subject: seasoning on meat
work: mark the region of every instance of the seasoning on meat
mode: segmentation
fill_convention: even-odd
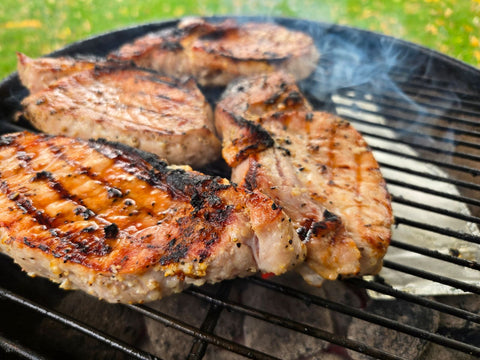
[[[307,245],[307,266],[298,269],[309,282],[317,282],[314,272],[327,279],[335,279],[338,275],[375,274],[380,270],[391,236],[392,213],[389,194],[377,163],[363,138],[347,121],[328,113],[313,111],[312,107],[300,92],[293,77],[281,73],[246,78],[228,87],[216,109],[215,119],[218,132],[223,138],[223,155],[228,164],[234,167],[232,174],[233,181],[251,190],[258,189],[271,197],[291,217],[298,232]],[[259,133],[270,135],[269,146],[254,147]]]
[[[235,187],[227,180],[195,172],[188,167],[171,167],[157,157],[123,145],[109,143],[104,140],[84,141],[61,136],[37,135],[25,132],[0,136],[0,207],[4,210],[0,222],[0,250],[10,256],[30,274],[48,277],[66,289],[80,289],[111,302],[142,302],[154,300],[181,290],[191,284],[199,285],[256,273],[281,274],[303,261],[305,254],[304,247],[282,208],[272,206],[274,202],[258,191],[246,191]],[[110,189],[116,189],[112,197]]]
[[[183,20],[175,27],[148,34],[124,45],[118,50],[109,55],[110,58],[134,62],[141,67],[150,68],[172,76],[177,76],[186,74],[194,76],[199,84],[205,86],[224,86],[238,77],[270,72],[281,69],[293,74],[298,79],[306,78],[313,72],[320,56],[312,38],[306,33],[295,31],[273,23],[238,23],[232,19],[217,23],[208,22],[200,18],[189,18]]]
[[[37,128],[50,134],[87,138],[105,138],[112,141],[118,141],[137,148],[154,153],[174,164],[185,164],[200,167],[217,159],[220,155],[220,143],[215,133],[211,108],[193,79],[175,79],[137,68],[128,63],[76,60],[69,58],[31,59],[19,54],[19,73],[24,85],[31,89],[31,94],[22,101],[25,117]]]

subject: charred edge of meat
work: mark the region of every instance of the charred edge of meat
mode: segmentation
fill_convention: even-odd
[[[167,40],[161,44],[160,47],[162,50],[173,51],[171,52],[182,51],[184,48],[182,44],[181,44],[179,40]]]
[[[178,88],[184,92],[188,92],[188,90],[186,90],[179,87],[184,84],[188,81],[182,81],[172,78],[168,78],[160,76],[158,75],[160,74],[155,74],[154,72],[150,72],[150,74],[145,74],[145,76],[141,76],[137,75],[139,79],[148,81],[164,85],[166,85],[172,88]],[[144,71],[144,69],[143,68],[140,70]]]
[[[203,35],[199,37],[199,40],[202,41],[217,41],[222,39],[226,35],[227,31],[223,29],[217,29],[219,30],[214,30],[211,32]]]
[[[243,148],[239,150],[236,156],[236,160],[240,161],[246,158],[249,154],[260,152],[269,148],[273,147],[275,143],[269,132],[263,128],[260,124],[257,124],[231,112],[224,110],[233,120],[236,124],[242,128],[246,129],[248,134],[242,138],[249,139],[249,145],[247,145]]]
[[[168,165],[165,161],[161,160],[157,155],[135,148],[129,146],[119,142],[110,141],[103,138],[99,138],[97,139],[91,139],[87,142],[89,146],[103,155],[110,158],[123,155],[127,159],[131,161],[131,163],[139,167],[143,167],[146,172],[150,169],[143,162],[147,163],[155,169],[159,171],[165,171]],[[110,150],[116,150],[113,155]]]
[[[51,227],[53,219],[48,216],[41,210],[37,210],[33,205],[30,199],[21,194],[17,192],[13,192],[10,188],[7,181],[0,181],[0,191],[6,195],[9,200],[13,201],[16,205],[23,213],[28,214],[39,224]]]
[[[96,140],[89,140],[88,144],[94,149],[105,156],[112,158],[122,158],[125,163],[130,164],[136,168],[136,174],[138,178],[149,183],[150,185],[164,188],[166,183],[169,193],[174,197],[178,197],[190,199],[195,196],[200,196],[212,206],[219,206],[220,199],[212,194],[227,189],[232,185],[220,183],[220,178],[218,177],[196,173],[192,174],[182,169],[174,169],[168,168],[168,164],[155,155],[117,142],[111,142],[104,139],[98,139]],[[154,170],[149,167],[152,166]]]
[[[324,217],[324,221],[330,222],[334,222],[338,223],[341,221],[339,217],[335,214],[327,210],[324,210],[323,217]]]
[[[110,60],[100,62],[95,64],[93,68],[93,74],[96,78],[106,74],[112,74],[116,72],[128,70],[133,69],[138,69],[138,68],[133,61],[125,61],[114,59],[108,59]]]
[[[180,80],[172,77],[163,76],[154,70],[137,66],[133,61],[125,61],[113,59],[109,59],[108,61],[97,64],[95,64],[93,74],[97,77],[123,71],[134,70],[140,73],[144,73],[144,76],[136,75],[139,79],[141,79],[157,83],[166,85],[170,87],[178,88],[182,84],[188,81],[184,80]]]
[[[297,233],[302,241],[307,242],[313,237],[317,236],[322,233],[336,227],[341,223],[341,219],[336,215],[332,213],[327,210],[325,210],[323,214],[323,220],[317,221],[313,219],[307,219],[303,221],[302,226],[297,229]]]
[[[290,91],[286,97],[283,102],[286,106],[293,106],[299,104],[303,104],[305,101],[305,97],[298,91]]]
[[[209,49],[208,53],[219,55],[232,61],[233,62],[253,62],[273,64],[280,64],[290,59],[292,57],[289,55],[283,56],[279,56],[277,54],[270,52],[262,52],[265,57],[269,55],[273,57],[266,58],[262,58],[244,57],[240,58],[235,56],[228,53],[223,52],[219,53],[216,49]],[[277,55],[276,57],[271,55]]]
[[[175,245],[174,238],[173,240],[169,242],[168,248],[167,255],[165,255],[160,258],[159,263],[163,266],[165,266],[171,263],[177,263],[186,256],[189,250],[189,247],[185,244],[179,244]]]

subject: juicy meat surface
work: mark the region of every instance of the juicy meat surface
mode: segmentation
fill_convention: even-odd
[[[347,121],[328,113],[315,111],[301,93],[292,77],[281,73],[248,78],[231,85],[226,91],[216,109],[215,119],[218,132],[223,138],[223,156],[233,168],[232,180],[250,189],[259,189],[279,203],[294,222],[300,235],[307,244],[307,268],[302,268],[300,272],[307,278],[312,278],[311,269],[325,278],[334,279],[339,275],[362,274],[376,274],[380,269],[391,237],[392,212],[389,195],[378,165],[364,139]]]
[[[220,155],[220,141],[216,137],[211,108],[193,79],[178,80],[117,62],[90,63],[86,60],[79,63],[69,58],[41,59],[26,59],[23,55],[23,65],[19,69],[20,77],[26,86],[31,89],[31,94],[22,101],[25,117],[37,128],[49,134],[64,135],[88,139],[93,138],[102,138],[123,143],[155,154],[174,164],[185,164],[200,167],[217,159]]]
[[[25,132],[3,135],[0,139],[0,206],[2,210],[0,221],[0,250],[10,256],[30,274],[47,277],[68,289],[80,289],[111,302],[141,302],[154,300],[181,290],[191,284],[199,285],[254,273],[259,270],[265,273],[281,274],[302,261],[305,254],[304,247],[284,212],[269,198],[257,191],[245,191],[232,186],[227,180],[195,172],[188,167],[171,167],[156,157],[125,146],[104,141],[85,141],[61,136],[37,135]]]
[[[273,23],[247,23],[239,24],[230,18],[220,23],[211,23],[199,18],[189,18],[181,21],[176,28],[171,28],[148,34],[122,46],[119,50],[111,54],[110,58],[135,62],[138,66],[154,69],[163,73],[175,76],[186,74],[193,75],[202,86],[221,86],[226,85],[234,79],[243,76],[270,72],[281,69],[293,74],[298,80],[308,77],[315,68],[320,55],[311,37],[303,32],[295,31]]]

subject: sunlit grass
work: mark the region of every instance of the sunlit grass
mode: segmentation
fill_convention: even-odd
[[[263,15],[296,17],[357,27],[405,39],[439,51],[480,68],[480,0],[321,0],[264,0],[192,1],[114,0],[110,1],[78,0],[1,0],[0,5],[0,78],[16,69],[15,51],[21,51],[32,57],[43,55],[74,41],[115,29],[136,24],[190,15]]]

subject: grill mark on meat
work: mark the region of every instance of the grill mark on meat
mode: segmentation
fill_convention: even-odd
[[[308,218],[304,219],[301,223],[301,227],[298,228],[297,232],[302,240],[302,241],[306,242],[310,241],[313,237],[317,237],[319,236],[323,237],[339,228],[341,224],[341,219],[337,216],[327,210],[324,210],[323,215],[323,219],[319,221],[313,218]],[[337,239],[334,235],[330,238],[333,245]]]
[[[248,23],[238,24],[233,21],[227,20],[220,23],[209,23],[202,19],[191,19],[178,23],[176,28],[163,30],[138,38],[131,43],[124,44],[120,49],[109,55],[109,59],[132,60],[140,66],[152,68],[158,71],[175,76],[184,75],[193,75],[202,86],[223,86],[237,78],[252,74],[260,74],[273,71],[277,69],[284,69],[295,75],[300,80],[310,75],[320,55],[311,37],[304,33],[287,29],[274,23]]]
[[[236,149],[236,153],[234,155],[234,163],[236,164],[242,161],[251,155],[262,151],[269,148],[273,147],[275,143],[269,132],[264,129],[261,125],[226,110],[222,109],[226,116],[230,118],[237,129],[239,129],[231,140],[232,144]]]
[[[112,236],[115,232],[116,224],[111,223],[106,221],[102,218],[96,216],[95,212],[85,206],[84,201],[76,195],[72,194],[69,190],[65,188],[63,184],[57,180],[51,172],[43,170],[41,171],[36,171],[33,167],[29,158],[26,162],[28,165],[28,171],[29,171],[35,174],[30,180],[31,182],[44,181],[48,187],[56,192],[61,199],[68,200],[76,204],[77,206],[74,210],[74,215],[81,215],[85,221],[91,219],[100,224],[105,225],[105,228],[110,227],[106,232],[109,232],[109,237],[113,238],[117,236]],[[45,150],[50,150],[53,155],[57,155],[57,159],[61,159],[70,164],[68,157],[60,148],[56,146],[50,141],[46,140],[45,143]],[[95,179],[95,182],[99,180],[96,175],[87,168],[76,163],[74,169],[78,169],[78,174],[85,175],[91,180]],[[102,182],[108,193],[113,187],[103,181]],[[116,233],[118,236],[118,227]]]
[[[255,156],[252,156],[252,160],[249,165],[249,167],[244,179],[243,180],[245,183],[246,188],[251,191],[252,191],[257,188],[257,170],[259,169],[260,165],[257,161],[253,160]]]
[[[87,139],[93,137],[103,137],[113,141],[119,141],[157,154],[171,163],[184,164],[200,167],[217,159],[220,153],[220,143],[215,134],[210,105],[192,78],[175,79],[142,68],[116,61],[102,61],[98,63],[82,63],[70,58],[52,58],[47,61],[39,59],[30,59],[24,56],[25,63],[18,67],[26,86],[33,89],[36,78],[44,79],[41,86],[22,101],[25,118],[33,123],[35,127],[47,133],[67,135]],[[64,70],[52,77],[52,69],[57,65]]]
[[[269,273],[280,274],[293,267],[300,256],[304,257],[305,249],[290,223],[284,220],[286,215],[267,197],[256,191],[249,193],[233,186],[226,180],[172,167],[146,153],[106,141],[90,142],[59,136],[37,135],[25,132],[12,135],[0,149],[0,203],[4,209],[4,216],[0,218],[0,248],[11,256],[29,273],[51,278],[66,288],[79,288],[113,302],[150,301],[180,290],[192,283],[215,282],[237,276],[246,276],[258,270]],[[52,221],[52,226],[40,224],[32,215],[41,208]],[[23,201],[20,195],[32,200],[31,207],[22,207]],[[127,214],[130,209],[143,209],[131,217]],[[183,199],[173,199],[172,192],[179,198],[183,191]],[[150,157],[152,164],[145,162]]]
[[[183,93],[190,94],[190,92],[186,89],[184,89],[178,86],[179,84],[176,82],[164,80],[166,79],[156,76],[152,73],[152,75],[150,76],[137,76],[135,77],[141,80],[151,81],[160,84],[166,85],[172,88],[174,88],[183,92]],[[145,70],[148,71],[148,70],[149,69]]]
[[[315,258],[306,257],[311,267],[330,278],[335,277],[335,270],[342,274],[374,274],[379,271],[389,240],[392,215],[388,193],[376,161],[359,133],[347,122],[335,116],[320,112],[314,112],[311,106],[298,89],[292,76],[279,73],[246,78],[227,88],[215,110],[217,130],[224,138],[222,154],[229,165],[233,167],[232,178],[241,185],[243,180],[251,188],[253,184],[267,192],[272,192],[277,183],[254,179],[255,173],[252,169],[252,156],[245,158],[243,164],[232,161],[239,147],[232,146],[231,139],[236,137],[238,132],[230,128],[238,126],[227,112],[243,117],[263,127],[273,139],[276,155],[269,149],[254,154],[265,167],[259,171],[285,187],[289,185],[275,177],[272,155],[277,157],[276,169],[281,156],[295,168],[295,172],[288,172],[284,177],[299,180],[299,185],[296,194],[307,192],[313,201],[341,217],[339,229],[333,227],[336,220],[321,222],[321,211],[316,221],[304,210],[307,202],[294,197],[284,199],[300,206],[296,209],[289,205],[284,207],[286,211],[299,226],[299,235],[308,243],[315,242],[319,245],[334,241],[337,245],[329,255],[328,248],[310,246],[309,253],[315,255],[315,251],[320,251]],[[299,211],[305,215],[303,223],[288,211]],[[323,261],[339,267],[322,270]],[[332,224],[331,235],[321,232]],[[324,239],[312,237],[314,232]],[[315,263],[321,265],[317,270]]]
[[[82,263],[87,256],[103,256],[109,253],[112,249],[99,232],[101,229],[100,224],[105,224],[104,220],[97,218],[93,219],[97,225],[84,228],[80,234],[73,233],[61,230],[62,224],[67,223],[66,218],[58,214],[54,217],[47,216],[45,210],[36,208],[31,192],[35,192],[35,189],[30,189],[22,184],[17,184],[3,180],[0,184],[0,191],[6,195],[8,199],[15,203],[24,216],[29,215],[35,223],[42,225],[46,233],[61,239],[61,244],[52,247],[47,243],[42,242],[41,236],[37,236],[35,241],[24,237],[23,242],[31,248],[37,248],[44,252],[49,253],[58,258],[63,258],[64,262],[71,261],[78,263]],[[52,174],[46,171],[36,172],[33,168],[31,162],[31,158],[22,154],[25,148],[16,143],[11,142],[17,147],[17,151],[20,155],[19,158],[25,171],[33,175],[30,179],[31,182],[43,182],[49,188],[57,193],[60,198],[76,203],[75,197],[70,194],[53,178]],[[85,239],[81,233],[92,233],[95,232],[95,239]],[[20,191],[24,186],[28,192],[22,193],[19,191],[12,191],[9,186],[19,187]],[[42,189],[37,189],[38,192],[42,192]],[[94,214],[89,209],[88,212]]]
[[[28,197],[18,192],[11,190],[9,184],[5,179],[0,182],[0,191],[8,197],[23,213],[31,216],[36,222],[49,228],[53,228],[52,224],[53,220],[49,217],[45,215],[43,211],[36,209],[28,198]]]
[[[210,224],[209,230],[202,233],[205,247],[198,253],[198,262],[202,262],[210,255],[211,249],[219,237],[215,229],[224,226],[230,216],[232,208],[223,209],[219,198],[212,194],[203,196],[203,200],[207,201],[208,205],[215,204],[220,208],[213,211],[207,207],[196,210],[203,210],[196,220],[189,217],[185,217],[178,220],[182,230],[182,236],[187,239],[195,235],[200,218],[205,218]],[[177,169],[166,171],[163,167],[164,163],[157,161],[157,168],[164,171],[165,179],[171,186],[173,194],[184,192],[188,194],[195,192],[199,194],[204,190],[208,191],[212,189],[221,190],[228,188],[227,185],[215,184],[211,183],[212,178],[208,176],[202,176],[198,179],[194,179],[183,170]],[[87,168],[69,157],[60,146],[55,146],[47,141],[48,146],[57,159],[61,159],[72,166],[72,174],[84,175],[97,182],[101,182],[105,189],[113,187],[112,185],[95,175]],[[164,249],[168,253],[160,259],[160,264],[165,265],[179,262],[190,250],[188,243],[183,241],[179,243],[175,249]],[[134,155],[125,153],[118,148],[115,164],[125,170],[128,165],[139,164],[139,159]],[[104,228],[105,239],[116,238],[119,231],[116,224],[111,223]],[[148,174],[144,173],[135,177],[144,182],[149,175],[153,186],[157,186],[162,182],[152,173]],[[80,243],[80,250],[87,255],[92,253],[91,248]],[[70,261],[82,262],[84,258],[73,259],[74,254],[68,254]],[[81,231],[87,234],[95,230],[94,228],[86,228]],[[101,149],[105,151],[107,143],[96,147],[95,150]],[[140,173],[145,171],[147,167],[143,166]],[[196,216],[195,211],[189,215]],[[200,186],[200,189],[195,189],[194,186]],[[137,211],[144,210],[136,207]],[[96,143],[91,140],[90,145]],[[111,158],[111,153],[106,152]]]
[[[248,131],[249,135],[252,136],[253,140],[258,141],[258,149],[261,150],[266,149],[274,145],[274,140],[266,130],[260,125],[246,119],[240,116],[235,115],[230,112],[226,112],[234,119],[235,123],[244,128]]]
[[[333,185],[334,185],[333,175],[333,171],[330,170],[333,169],[334,161],[334,153],[335,143],[336,141],[335,136],[336,128],[332,128],[327,131],[332,133],[332,136],[330,136],[330,140],[328,143],[327,151],[327,155],[328,163],[326,164],[326,168],[328,171],[328,184]]]
[[[129,189],[121,184],[116,184],[114,185],[103,178],[99,177],[88,168],[84,166],[76,160],[68,156],[68,155],[61,147],[50,146],[51,151],[60,159],[62,160],[72,168],[71,175],[84,175],[98,183],[100,183],[105,189],[108,198],[112,199],[112,203],[115,203],[119,199],[128,195]],[[144,163],[132,160],[129,163],[127,159],[124,159],[122,163],[118,162],[116,163],[124,170],[136,176],[138,180],[149,182],[146,180],[151,179],[147,169],[143,169],[135,173],[131,168],[137,168],[142,166],[135,166]],[[138,217],[151,216],[158,216],[158,214],[153,214],[151,208],[140,206],[130,200],[125,200],[123,203],[125,208],[130,207],[129,214],[134,214]],[[89,209],[79,209],[79,213],[89,212],[93,213],[93,211]],[[162,220],[162,216],[159,216],[158,222]],[[157,187],[164,191],[164,188],[159,187],[157,182]],[[114,229],[111,228],[105,231],[109,232]],[[94,144],[94,141],[90,141],[89,144]],[[111,196],[112,193],[117,195]],[[50,142],[49,145],[53,145]]]
[[[160,134],[172,134],[172,130],[164,129],[160,129],[156,127],[151,127],[151,117],[141,113],[147,113],[156,117],[161,116],[168,116],[179,124],[181,124],[189,121],[189,117],[179,116],[179,111],[174,111],[175,117],[167,111],[160,113],[154,109],[150,109],[142,102],[130,104],[126,102],[119,103],[115,97],[110,94],[111,88],[106,91],[102,91],[102,97],[98,97],[94,89],[87,87],[79,81],[75,81],[75,93],[83,95],[74,97],[64,93],[62,86],[59,85],[54,88],[59,90],[55,94],[59,103],[66,104],[61,108],[56,107],[55,111],[57,115],[63,113],[68,113],[73,109],[80,108],[93,114],[92,117],[97,119],[100,122],[110,120],[128,123],[131,127],[136,128],[140,126],[148,126],[150,130]],[[136,95],[142,95],[142,91],[135,91],[135,89],[126,89],[128,93],[122,92],[122,98],[132,101],[136,98]],[[180,101],[176,101],[171,98],[159,97],[168,100],[169,104],[175,103],[181,105],[185,105]],[[179,87],[165,81],[157,80],[157,82],[168,85],[177,89]],[[27,117],[32,118],[34,122],[36,118],[27,111]],[[40,106],[49,104],[45,101],[36,104]],[[102,105],[108,107],[102,111],[98,110]],[[116,113],[120,113],[125,116],[116,116]],[[199,110],[198,105],[191,108]],[[91,99],[93,101],[85,101],[84,98]],[[187,91],[181,90],[185,93],[189,94]],[[129,118],[125,117],[128,113]],[[116,92],[114,95],[120,94]],[[74,77],[69,78],[74,80]]]
[[[221,191],[229,189],[230,185],[223,184],[219,183],[219,178],[205,175],[200,175],[194,176],[181,169],[167,169],[165,163],[161,162],[157,162],[155,169],[159,171],[154,173],[150,172],[139,177],[144,181],[147,176],[152,186],[160,186],[164,191],[168,191],[172,198],[189,202],[192,207],[190,215],[199,219],[205,219],[213,228],[220,227],[227,223],[232,213],[233,208],[230,206],[225,206],[222,201],[216,194]],[[142,152],[137,150],[128,153],[122,152],[117,154],[114,161],[122,167],[126,164],[138,163],[138,158],[135,162],[135,157],[142,157]],[[215,242],[210,239],[204,242],[205,247],[202,251],[199,262],[201,262],[208,257],[211,247]],[[188,237],[193,235],[194,226],[188,227],[188,221],[178,223],[183,227],[183,234]],[[89,145],[94,145],[95,150],[104,153],[105,149],[104,145],[98,145],[98,142],[90,142]],[[211,229],[209,236],[216,239],[219,236]],[[164,264],[169,260],[177,259],[173,255],[163,259]],[[113,144],[113,146],[124,147],[122,144]],[[165,190],[164,184],[168,184]]]
[[[112,159],[127,172],[132,173],[132,164],[135,164],[134,171],[134,175],[141,180],[164,191],[168,191],[173,199],[190,202],[194,199],[195,208],[198,210],[201,204],[208,203],[209,206],[215,207],[221,204],[220,199],[214,194],[220,191],[228,189],[231,185],[223,184],[219,182],[220,178],[207,175],[203,175],[197,174],[194,176],[182,169],[174,169],[168,168],[167,164],[156,157],[136,149],[131,149],[121,144],[109,142],[103,139],[88,142],[91,147],[100,153]],[[156,171],[139,166],[139,159],[146,160],[153,166]],[[112,152],[112,148],[117,148],[119,151]],[[128,148],[129,152],[121,151]]]

